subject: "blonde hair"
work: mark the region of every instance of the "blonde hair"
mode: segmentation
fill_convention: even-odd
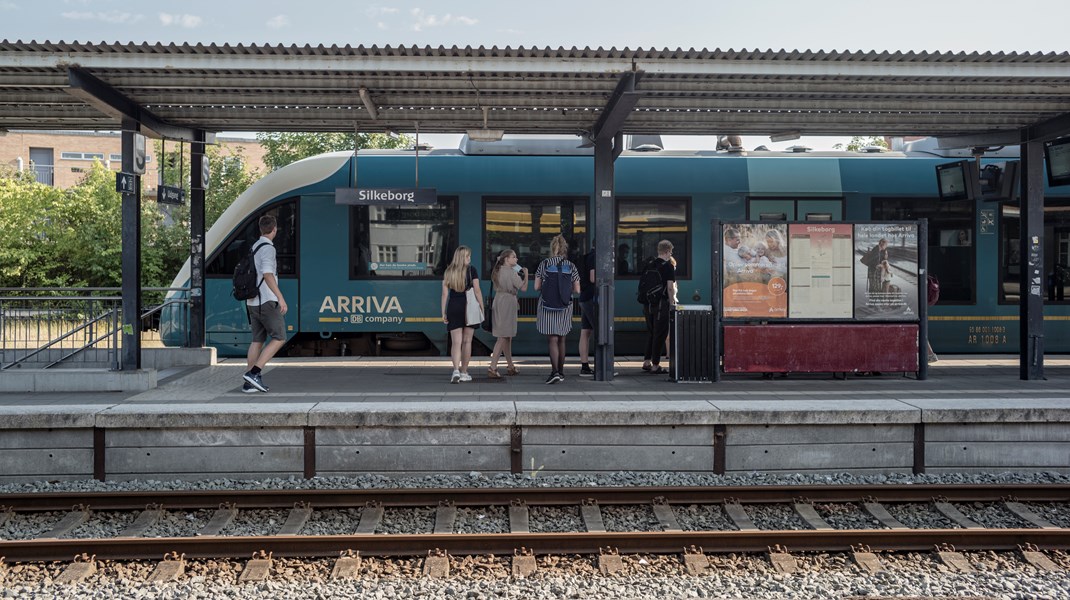
[[[568,252],[569,246],[567,240],[561,235],[556,235],[551,242],[551,252],[552,256],[566,256]]]
[[[467,269],[471,256],[471,249],[463,245],[457,247],[454,253],[451,261],[445,272],[444,281],[451,290],[458,292],[462,292],[466,290],[467,284]]]
[[[497,280],[500,269],[504,266],[505,260],[512,256],[516,255],[515,251],[511,249],[505,249],[500,254],[493,268],[491,278],[492,286],[496,285]]]

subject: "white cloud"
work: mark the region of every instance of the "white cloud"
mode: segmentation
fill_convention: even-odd
[[[387,24],[381,21],[377,22],[377,28],[381,30],[389,30],[389,28]]]
[[[185,14],[177,14],[159,13],[158,16],[161,24],[165,26],[177,26],[190,29],[195,28],[200,26],[203,20],[200,16]]]
[[[368,8],[365,12],[369,17],[374,18],[380,16],[380,15],[395,14],[399,12],[399,9],[392,7],[373,6]]]
[[[430,27],[439,27],[454,24],[459,24],[471,26],[479,22],[477,19],[464,16],[455,16],[448,14],[442,16],[426,14],[422,9],[415,8],[410,11],[410,13],[416,21],[412,24],[413,31],[421,31],[425,28]]]
[[[15,3],[5,0],[0,0],[0,10],[15,10],[19,7]]]
[[[89,12],[69,11],[61,13],[62,18],[73,20],[88,21],[100,21],[108,23],[123,24],[133,24],[143,20],[143,15],[126,12],[115,11],[101,12]]]
[[[274,29],[279,29],[287,27],[291,24],[289,17],[285,15],[278,15],[269,19],[266,23],[267,27]]]

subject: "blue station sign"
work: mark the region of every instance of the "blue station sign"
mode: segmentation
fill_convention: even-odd
[[[433,188],[337,188],[335,194],[336,204],[359,205],[386,205],[390,206],[403,205],[432,205],[437,204],[437,190]]]

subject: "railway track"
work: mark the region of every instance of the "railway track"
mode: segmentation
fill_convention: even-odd
[[[706,553],[768,553],[773,563],[791,564],[789,551],[850,552],[860,564],[875,561],[876,551],[935,551],[952,566],[960,550],[1020,550],[1024,559],[1041,568],[1055,568],[1043,551],[1070,549],[1070,513],[1056,525],[1043,515],[1070,512],[1070,485],[882,485],[878,486],[817,486],[570,488],[420,489],[0,494],[0,526],[49,514],[49,527],[23,539],[0,539],[0,555],[8,563],[75,560],[71,568],[98,560],[164,559],[162,565],[187,558],[204,558],[339,557],[339,563],[364,556],[427,557],[428,565],[465,555],[513,556],[514,564],[534,564],[533,554],[593,554],[610,566],[620,554],[681,554],[689,569],[702,563]],[[286,517],[265,535],[223,535],[242,513],[273,511]],[[167,512],[201,513],[189,535],[161,537],[152,528]],[[318,511],[343,511],[353,522],[329,535],[301,535]],[[404,522],[407,509],[434,515],[432,526],[413,524],[414,532],[383,533],[384,514],[396,510]],[[74,537],[79,528],[92,519],[113,513],[124,513],[124,525],[111,537]],[[534,512],[559,509],[578,515],[580,525],[567,532],[532,525]],[[458,513],[472,509],[501,520],[497,534],[459,531]],[[907,525],[895,515],[905,506],[925,509],[946,526],[925,528]],[[723,515],[726,527],[697,530],[682,517],[697,507]],[[613,515],[619,510],[636,512],[647,530],[623,530]],[[798,523],[790,529],[762,527],[765,512],[787,514]],[[997,510],[1008,522],[992,528],[969,515],[970,511]],[[842,528],[844,512],[866,521],[867,527]]]

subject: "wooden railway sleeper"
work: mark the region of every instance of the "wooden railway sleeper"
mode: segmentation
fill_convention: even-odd
[[[523,547],[514,550],[511,567],[511,572],[513,577],[523,578],[533,575],[537,569],[537,565],[533,550]]]
[[[73,557],[73,562],[66,567],[53,581],[57,584],[71,584],[83,581],[90,576],[96,573],[96,555],[90,555],[86,553],[82,553]]]
[[[817,512],[813,504],[809,499],[800,497],[793,500],[793,507],[795,511],[805,522],[811,529],[818,530],[831,530],[834,528],[826,522]]]
[[[240,583],[250,582],[266,580],[270,575],[271,569],[273,565],[273,560],[272,553],[262,550],[253,553],[252,557],[246,564],[239,578]]]
[[[79,526],[88,521],[91,512],[89,505],[83,504],[78,504],[73,507],[50,531],[40,536],[42,538],[59,538],[63,537]]]
[[[145,508],[136,518],[134,522],[119,533],[118,537],[140,537],[144,535],[146,531],[162,517],[164,511],[162,504],[156,503],[149,503]]]
[[[794,557],[791,556],[787,548],[779,544],[768,547],[768,557],[773,567],[777,572],[785,574],[794,574],[797,570],[797,563]]]
[[[1018,546],[1019,551],[1023,559],[1031,565],[1041,570],[1050,571],[1057,571],[1061,569],[1036,545],[1030,543],[1026,543]]]
[[[184,559],[185,555],[177,552],[164,553],[162,560],[148,577],[147,583],[161,583],[176,580],[184,574],[185,570],[185,563]]]
[[[605,526],[598,502],[593,498],[586,498],[581,501],[581,515],[587,531],[593,533],[602,533],[606,532]]]
[[[362,560],[359,552],[352,549],[346,549],[339,552],[339,556],[334,565],[330,576],[330,580],[355,579],[359,576],[359,571]]]
[[[955,550],[954,545],[947,543],[942,543],[934,545],[934,551],[938,559],[951,570],[966,573],[972,571],[972,568],[963,554]]]
[[[236,518],[238,510],[236,503],[226,502],[220,504],[207,524],[201,530],[196,533],[197,536],[212,536],[217,535]]]
[[[709,568],[710,564],[709,560],[706,556],[702,547],[692,545],[683,548],[683,553],[684,565],[689,575],[697,576],[703,574]]]
[[[449,555],[444,549],[434,548],[436,549],[429,550],[423,566],[423,575],[432,578],[445,578],[449,577],[450,568]]]
[[[599,547],[598,566],[599,572],[603,575],[611,575],[623,569],[623,563],[617,547]]]
[[[755,531],[759,529],[753,522],[751,518],[737,498],[728,497],[724,499],[724,509],[727,515],[740,531]]]
[[[652,504],[654,513],[663,531],[683,531],[675,516],[667,499],[663,496],[658,496],[653,499]]]
[[[1041,529],[1058,529],[1058,527],[1034,512],[1024,504],[1018,501],[1017,497],[1013,496],[1006,496],[1001,499],[1007,509],[1021,519]]]
[[[311,516],[313,508],[310,502],[300,501],[295,503],[288,515],[286,520],[275,535],[297,535],[307,522]]]
[[[355,533],[360,534],[374,534],[384,515],[384,510],[382,502],[376,501],[370,501],[365,504]]]
[[[434,534],[449,534],[453,533],[457,514],[456,504],[449,500],[441,500],[437,508],[434,529]]]
[[[866,496],[862,498],[863,508],[881,523],[881,524],[890,529],[908,529],[910,528],[896,519],[890,514],[884,505],[879,502],[877,498],[870,496]]]
[[[511,533],[530,533],[528,504],[520,499],[514,499],[510,501],[509,509],[509,527]]]
[[[884,567],[877,556],[867,544],[858,544],[856,545],[851,545],[851,554],[852,558],[858,566],[867,572],[873,574],[883,571]]]
[[[937,496],[933,498],[934,506],[939,512],[959,526],[968,529],[984,529],[984,526],[970,519],[957,508],[949,502],[947,498],[942,496]]]

